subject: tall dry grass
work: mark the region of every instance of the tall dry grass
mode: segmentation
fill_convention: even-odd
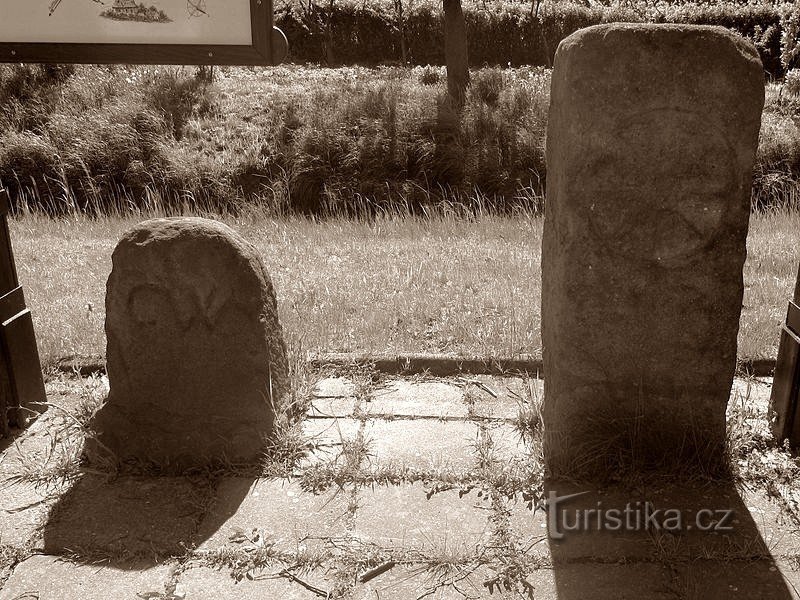
[[[491,356],[540,355],[541,242],[542,218],[526,212],[508,218],[488,213],[475,217],[439,210],[424,217],[394,214],[368,220],[332,219],[323,221],[302,217],[272,217],[256,211],[224,219],[256,245],[263,256],[276,286],[281,321],[289,337],[309,352],[437,352],[465,356]],[[105,283],[111,268],[111,253],[122,232],[143,216],[93,219],[82,216],[54,220],[41,215],[28,215],[12,221],[12,233],[22,283],[32,310],[42,357],[46,365],[67,354],[104,354],[105,342],[103,331]],[[748,242],[749,254],[744,273],[746,287],[739,339],[740,359],[775,358],[779,332],[800,259],[800,214],[776,213],[753,215]]]

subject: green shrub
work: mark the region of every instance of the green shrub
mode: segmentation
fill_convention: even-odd
[[[793,69],[786,73],[784,80],[783,92],[789,96],[800,99],[800,71]]]
[[[191,116],[205,116],[213,111],[215,104],[213,84],[209,83],[202,73],[198,72],[195,76],[186,76],[181,70],[173,69],[168,69],[163,71],[158,71],[146,84],[145,92],[149,106],[166,117],[176,138],[180,139],[183,134],[183,129]]]
[[[440,73],[440,70],[436,68],[429,65],[426,65],[422,70],[419,76],[419,82],[424,85],[438,85],[442,81],[442,77]]]
[[[798,10],[790,4],[746,4],[735,2],[700,3],[678,3],[660,7],[656,4],[634,3],[611,6],[586,5],[567,1],[543,2],[537,14],[532,13],[530,4],[502,0],[489,3],[465,3],[464,9],[471,65],[518,66],[523,65],[550,66],[560,40],[583,27],[610,22],[668,22],[719,25],[733,30],[750,39],[758,49],[767,72],[774,78],[780,78],[785,70],[780,57],[787,46],[796,43],[796,29],[786,35],[789,19]],[[367,4],[354,0],[339,0],[332,6],[289,0],[277,6],[275,23],[284,30],[289,41],[290,59],[297,62],[326,63],[333,56],[335,64],[371,64],[396,62],[402,59],[400,32],[395,23],[394,3],[378,1]],[[412,4],[405,12],[403,33],[407,49],[406,58],[418,65],[443,65],[443,37],[440,2],[423,0]]]
[[[485,69],[477,73],[471,80],[470,91],[479,101],[489,106],[495,106],[499,100],[501,92],[505,86],[505,82],[503,74],[499,69]]]
[[[219,212],[236,211],[244,204],[262,203],[282,212],[352,215],[397,209],[423,212],[428,205],[477,201],[481,206],[509,212],[519,205],[541,209],[546,180],[545,141],[551,71],[541,68],[500,69],[492,67],[475,70],[463,110],[455,112],[447,101],[443,81],[431,86],[421,83],[426,72],[441,72],[441,68],[379,68],[305,69],[290,66],[271,69],[231,69],[207,87],[196,84],[191,73],[142,67],[109,69],[83,66],[61,85],[52,85],[47,97],[54,102],[31,129],[20,130],[17,122],[0,122],[0,186],[9,187],[18,206],[38,206],[52,213],[81,210],[92,213],[153,207],[172,212],[189,207]],[[769,84],[753,181],[753,203],[758,207],[797,206],[800,192],[800,97]],[[786,88],[790,91],[796,75],[788,74]]]

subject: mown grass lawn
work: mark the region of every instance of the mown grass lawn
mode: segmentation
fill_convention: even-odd
[[[425,218],[387,218],[370,222],[346,220],[315,221],[301,218],[272,219],[256,215],[227,221],[260,249],[275,283],[283,326],[290,342],[303,351],[384,353],[435,352],[466,356],[540,355],[540,243],[543,219],[524,215],[513,218],[492,216],[471,220],[442,215]],[[57,220],[28,215],[10,223],[20,279],[32,310],[43,362],[47,365],[64,356],[75,354],[104,354],[105,342],[103,330],[105,283],[111,268],[111,253],[122,232],[139,219],[133,217],[92,220],[84,218]],[[767,358],[776,356],[779,327],[794,285],[800,253],[800,214],[776,213],[752,216],[744,278],[746,287],[739,339],[739,358]]]

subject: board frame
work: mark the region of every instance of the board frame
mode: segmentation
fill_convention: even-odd
[[[285,57],[285,38],[280,30],[273,27],[273,11],[272,0],[250,0],[252,44],[246,45],[107,43],[50,43],[46,42],[28,43],[0,42],[0,62],[27,63],[124,64],[227,65],[248,65],[265,66],[277,64]]]

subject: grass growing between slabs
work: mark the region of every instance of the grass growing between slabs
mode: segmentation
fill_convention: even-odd
[[[534,520],[527,503],[536,504],[542,499],[544,474],[541,452],[540,382],[493,379],[488,385],[472,380],[455,381],[416,376],[405,383],[447,383],[461,386],[465,417],[443,420],[418,415],[414,418],[443,429],[457,423],[472,424],[476,433],[460,441],[469,448],[469,462],[440,468],[421,468],[373,450],[382,441],[373,435],[376,422],[395,427],[395,434],[405,431],[410,419],[364,406],[376,400],[394,380],[366,370],[334,372],[306,371],[293,373],[298,409],[288,416],[287,431],[304,421],[335,420],[328,417],[307,418],[310,403],[329,396],[314,394],[316,380],[333,374],[350,381],[350,407],[339,420],[354,420],[360,426],[346,433],[343,428],[328,439],[328,451],[317,453],[319,440],[306,434],[279,437],[276,444],[286,443],[283,466],[270,461],[261,472],[261,495],[294,484],[304,498],[322,494],[341,496],[336,513],[344,523],[328,536],[284,538],[252,512],[256,506],[281,499],[257,500],[216,540],[200,547],[187,546],[177,554],[157,555],[158,562],[170,562],[175,581],[194,569],[216,569],[240,582],[273,576],[332,594],[328,597],[347,597],[374,573],[385,567],[397,569],[396,573],[415,572],[426,591],[458,587],[460,582],[515,590],[524,595],[532,589],[529,575],[554,567],[541,539],[544,532],[521,523]],[[57,449],[54,453],[37,452],[4,462],[17,465],[11,482],[47,490],[46,504],[51,507],[87,474],[99,474],[80,460],[80,447],[89,430],[84,426],[87,417],[102,400],[106,392],[101,378],[77,380],[64,376],[48,383],[51,401],[61,408],[47,413],[38,428],[39,445]],[[728,456],[736,482],[744,487],[764,490],[779,504],[781,514],[794,523],[800,516],[792,494],[799,470],[796,459],[770,442],[763,382],[739,380],[728,409]],[[467,513],[485,525],[485,534],[476,545],[457,544],[459,527],[454,523],[452,543],[385,543],[392,536],[389,521],[374,516],[376,501],[385,498],[394,500],[398,485],[407,501],[422,494],[418,506],[450,504],[471,506]],[[196,507],[198,523],[214,513],[214,502],[226,479],[243,477],[235,467],[225,466],[193,475],[206,481],[206,499]],[[111,546],[64,550],[64,556],[79,563],[118,565],[138,557]],[[704,560],[773,560],[764,549],[721,544],[710,546]],[[478,402],[491,400],[487,388],[502,396],[505,389],[517,402],[519,413],[487,416],[473,410]],[[667,565],[683,567],[688,559],[662,536],[653,536],[653,548],[642,552]],[[0,545],[0,589],[5,569],[10,570],[30,553],[27,546]],[[648,480],[624,473],[622,483],[634,488]],[[430,523],[431,515],[415,515],[421,528]],[[439,448],[438,441],[420,443],[426,452]],[[591,558],[607,565],[608,557],[601,554]],[[114,485],[114,471],[110,471],[109,485]],[[665,480],[659,474],[655,479],[661,486]],[[799,557],[780,555],[787,561]]]
[[[524,214],[515,217],[487,216],[469,219],[446,213],[432,214],[425,218],[389,217],[372,221],[332,220],[321,222],[303,218],[270,218],[255,213],[226,221],[260,249],[276,287],[281,322],[288,339],[306,352],[362,352],[366,354],[432,352],[468,357],[541,356],[540,319],[542,218]],[[105,354],[104,321],[105,284],[111,269],[111,253],[122,233],[142,217],[88,219],[80,217],[58,220],[28,214],[10,223],[20,280],[33,315],[42,360],[46,367],[65,355]],[[778,212],[752,215],[744,273],[745,291],[739,338],[739,359],[775,358],[780,326],[794,286],[800,254],[800,213]]]

